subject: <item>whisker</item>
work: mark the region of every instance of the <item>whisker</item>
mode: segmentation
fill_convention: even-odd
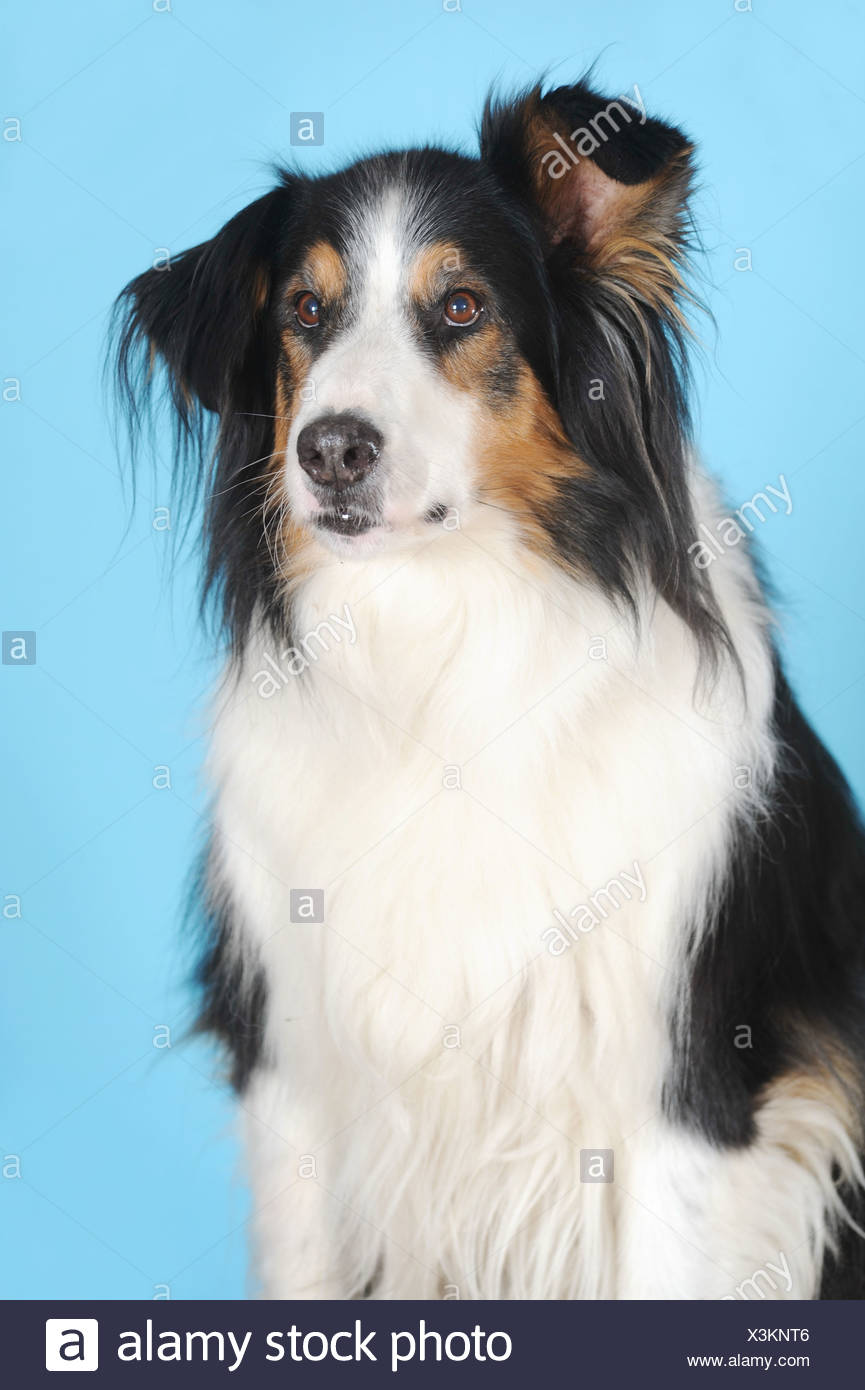
[[[251,417],[290,421],[294,417],[282,415],[274,415],[263,412],[235,411],[231,414],[238,416],[247,416]]]
[[[271,541],[271,531],[273,527],[273,512],[274,504],[270,497],[275,484],[280,481],[279,475],[275,473],[267,490],[262,508],[263,532],[270,559],[274,569],[280,570],[280,563]],[[288,500],[281,491],[277,510],[276,531],[278,537],[283,535],[283,521]]]
[[[254,487],[250,487],[247,480],[242,480],[228,487],[212,493],[209,496],[208,501],[213,501],[218,498],[225,496],[238,488],[245,487],[247,488],[248,495],[252,496],[268,487],[268,480],[265,479],[258,482]]]

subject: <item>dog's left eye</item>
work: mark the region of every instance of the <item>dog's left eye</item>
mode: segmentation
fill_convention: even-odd
[[[321,302],[313,292],[307,291],[297,295],[294,304],[296,318],[301,325],[308,328],[319,326],[321,314]]]
[[[477,297],[465,290],[457,290],[450,295],[445,305],[444,312],[444,318],[450,325],[458,327],[466,327],[476,322],[482,310],[482,306]]]

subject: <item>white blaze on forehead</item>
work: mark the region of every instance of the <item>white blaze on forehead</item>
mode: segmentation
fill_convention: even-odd
[[[349,323],[313,364],[307,389],[293,425],[287,449],[287,490],[299,516],[311,516],[318,507],[296,462],[296,440],[301,429],[315,419],[332,413],[353,412],[369,420],[383,436],[384,444],[375,475],[385,523],[398,527],[413,522],[433,505],[462,506],[470,491],[474,404],[471,397],[450,384],[418,341],[418,329],[410,294],[410,268],[422,245],[412,226],[411,207],[403,190],[391,189],[349,219],[347,252]]]
[[[355,223],[348,251],[348,258],[356,283],[352,289],[363,310],[385,314],[405,297],[407,270],[415,250],[409,232],[408,208],[405,195],[392,188]]]
[[[394,189],[356,219],[351,229],[347,256],[352,322],[316,364],[315,374],[321,383],[317,392],[319,404],[339,410],[356,409],[370,414],[377,409],[384,416],[394,413],[392,397],[401,389],[400,373],[411,373],[411,357],[419,355],[407,315],[406,270],[412,253],[406,237],[403,200]],[[385,420],[373,422],[384,432]]]

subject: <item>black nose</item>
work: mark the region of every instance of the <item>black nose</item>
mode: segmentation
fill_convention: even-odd
[[[348,413],[324,416],[304,427],[298,436],[297,451],[300,466],[317,485],[338,489],[349,486],[362,481],[375,465],[382,446],[382,437],[379,431],[367,421]]]

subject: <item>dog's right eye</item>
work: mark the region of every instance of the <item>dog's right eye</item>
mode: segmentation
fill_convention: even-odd
[[[296,318],[301,325],[307,328],[313,328],[319,326],[321,313],[321,303],[317,296],[311,291],[302,292],[296,296],[294,305]]]
[[[475,295],[466,290],[458,289],[450,295],[445,305],[443,313],[446,322],[453,327],[468,327],[475,323],[481,314],[483,306]]]

